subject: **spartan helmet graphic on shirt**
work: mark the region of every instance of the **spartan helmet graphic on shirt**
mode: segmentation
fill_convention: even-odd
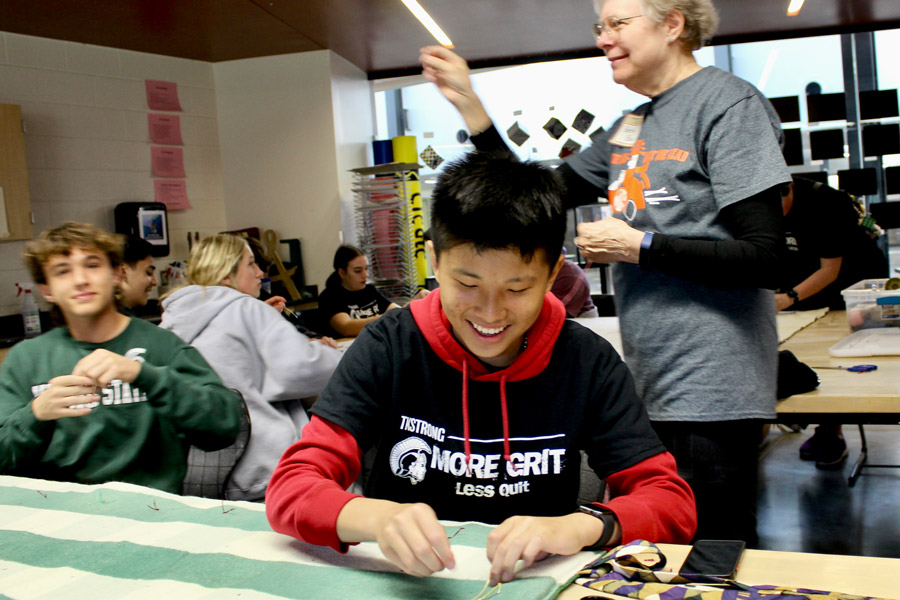
[[[429,445],[419,437],[409,437],[399,442],[391,449],[389,460],[392,471],[396,476],[410,479],[411,483],[414,485],[423,480],[427,472],[428,456],[431,452]]]
[[[142,363],[146,362],[142,355],[148,350],[145,348],[136,347],[129,350],[125,353],[124,357]]]

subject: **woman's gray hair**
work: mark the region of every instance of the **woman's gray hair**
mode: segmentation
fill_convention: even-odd
[[[677,10],[683,14],[685,21],[684,29],[680,39],[694,51],[709,43],[719,24],[719,17],[712,0],[642,0],[646,16],[658,23],[664,22],[666,16],[672,9]]]
[[[684,31],[679,39],[694,51],[709,43],[719,24],[719,16],[712,0],[641,0],[644,16],[659,24],[664,22],[667,14],[674,9],[681,12],[685,20]],[[595,0],[595,6],[599,15],[605,0]]]

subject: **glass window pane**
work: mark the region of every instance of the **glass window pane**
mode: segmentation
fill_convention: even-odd
[[[557,159],[563,145],[570,139],[582,147],[591,144],[589,135],[599,127],[609,127],[622,113],[643,103],[648,98],[632,92],[612,80],[611,69],[605,57],[590,58],[539,63],[480,71],[472,74],[473,84],[498,129],[510,146],[522,159],[543,160]],[[419,153],[430,145],[445,161],[455,158],[472,149],[471,143],[460,144],[457,140],[457,131],[466,129],[462,119],[431,83],[402,87],[403,103],[407,119],[408,135],[416,135]],[[583,109],[595,117],[584,133],[572,127],[576,117]],[[567,128],[557,140],[544,130],[544,126],[553,116]],[[515,124],[530,137],[520,146],[511,142],[506,131]],[[714,59],[713,48],[704,48],[694,54],[702,66],[713,65]],[[426,167],[421,173],[427,175],[435,171]]]
[[[801,117],[806,121],[805,102],[806,88],[809,83],[816,82],[821,86],[821,93],[832,93],[843,92],[843,79],[840,36],[826,36],[739,44],[731,45],[732,67],[734,74],[752,83],[767,97],[796,96],[801,97]]]
[[[900,71],[896,67],[896,58],[900,52],[900,29],[876,31],[874,36],[878,89],[883,90],[900,90]],[[900,166],[900,155],[888,155],[883,157],[883,166]],[[886,123],[897,122],[897,118],[881,121]],[[890,200],[897,200],[893,196]]]
[[[801,126],[804,164],[792,167],[790,171],[799,172],[821,169],[822,161],[811,158],[809,133],[810,129],[820,129],[831,130],[844,127],[844,121],[823,121],[821,125],[815,122],[810,128],[807,105],[807,92],[816,87],[820,94],[838,94],[844,91],[841,42],[839,35],[736,44],[731,46],[732,72],[754,85],[767,97],[797,96],[799,100],[800,110],[800,123],[785,124],[789,128]],[[833,174],[838,170],[848,168],[848,160],[844,158],[833,158],[826,161],[828,171]],[[837,184],[835,175],[833,185]]]

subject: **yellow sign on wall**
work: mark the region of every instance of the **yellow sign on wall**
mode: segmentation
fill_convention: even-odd
[[[415,275],[414,279],[418,290],[424,289],[427,270],[424,234],[424,217],[422,209],[421,192],[418,171],[407,171],[405,179],[406,201],[409,218],[408,217],[409,236],[411,241],[410,256]],[[416,140],[415,136],[397,136],[392,139],[393,155],[394,161],[400,163],[418,163]]]

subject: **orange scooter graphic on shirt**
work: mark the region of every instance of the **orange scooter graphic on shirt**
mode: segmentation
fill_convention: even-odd
[[[626,168],[620,171],[617,178],[608,185],[610,203],[614,213],[624,212],[627,219],[632,221],[637,210],[645,208],[644,190],[650,188],[650,182],[646,172],[649,165],[636,166],[641,158],[644,147],[644,140],[639,140],[632,149],[632,154],[626,164]]]
[[[638,164],[645,155],[645,144],[643,140],[638,140],[633,147],[624,168],[618,174],[615,180],[608,185],[608,197],[614,213],[624,213],[625,218],[630,221],[634,219],[638,210],[645,209],[647,204],[656,204],[662,201],[681,201],[677,195],[671,195],[665,187],[655,190],[650,190],[651,184],[647,171],[650,163],[654,159],[646,160],[639,167]],[[684,160],[679,153],[675,160]],[[651,151],[648,156],[653,157],[655,153]],[[653,196],[649,200],[646,196]]]

